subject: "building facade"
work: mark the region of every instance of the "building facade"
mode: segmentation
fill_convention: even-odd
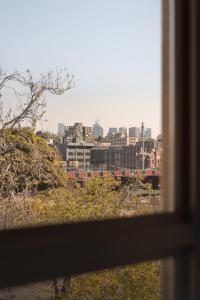
[[[85,141],[88,142],[92,142],[93,140],[93,131],[92,127],[87,126],[83,126],[83,124],[81,123],[74,123],[74,125],[72,126],[67,126],[65,133],[65,143],[74,142],[81,142]]]
[[[65,135],[66,126],[62,123],[59,123],[58,126],[58,136],[60,137],[64,137]]]
[[[89,143],[92,142],[93,142],[93,128],[89,126],[83,126],[83,140]]]
[[[126,147],[122,147],[121,165],[122,168],[124,168],[132,170],[136,169],[136,147],[134,146],[124,146]]]
[[[151,139],[152,137],[152,132],[151,128],[146,128],[144,136],[145,139]]]
[[[115,135],[118,131],[118,128],[114,127],[110,127],[107,134],[107,137],[111,137]]]
[[[130,169],[133,170],[137,169],[142,170],[142,160],[144,159],[144,169],[160,168],[161,160],[162,149],[155,147],[157,143],[149,142],[145,142],[146,145],[144,153],[142,155],[141,141],[135,145],[124,146],[122,145],[112,145],[106,148],[100,147],[98,148],[94,148],[90,151],[92,152],[91,157],[91,162],[92,166],[97,167],[106,168],[110,170],[114,170],[120,168]]]
[[[118,132],[118,133],[114,134],[116,135],[108,136],[104,137],[102,140],[103,143],[109,143],[110,145],[117,146],[117,145],[122,146],[128,146],[129,144],[129,137],[126,135],[122,134]]]
[[[125,127],[120,127],[119,129],[119,133],[125,136],[127,136],[127,128]]]
[[[105,152],[105,160],[107,168],[107,169],[111,170],[115,170],[116,169],[121,168],[122,151],[122,147],[120,146],[110,146]]]
[[[130,136],[128,137],[129,143],[130,146],[134,146],[138,143],[139,139],[138,137],[132,137]]]
[[[100,138],[99,137],[103,138],[103,128],[96,122],[93,126],[93,137],[96,139]]]
[[[107,169],[106,160],[106,152],[108,149],[108,147],[95,147],[91,149],[91,165],[93,169]]]
[[[140,128],[136,127],[132,127],[130,128],[129,129],[129,136],[135,138],[140,138]]]
[[[90,168],[91,160],[91,150],[94,146],[94,144],[90,143],[83,142],[81,143],[75,143],[71,142],[73,143],[68,143],[66,146],[66,156],[67,166],[70,167],[76,167],[80,169]]]

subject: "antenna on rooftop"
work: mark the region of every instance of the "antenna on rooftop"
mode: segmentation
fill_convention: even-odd
[[[142,145],[142,170],[144,170],[144,124],[142,121],[141,131]]]

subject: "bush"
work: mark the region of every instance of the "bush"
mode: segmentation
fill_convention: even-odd
[[[20,193],[25,193],[33,194],[38,191],[45,190],[57,187],[64,187],[66,184],[66,176],[59,161],[59,157],[55,149],[49,146],[45,141],[45,140],[35,135],[34,132],[29,129],[24,129],[20,130],[14,129],[6,129],[1,132],[0,139],[0,179],[1,183],[0,190],[0,198],[5,198]]]

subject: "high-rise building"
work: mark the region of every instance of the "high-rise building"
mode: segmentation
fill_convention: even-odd
[[[100,124],[96,121],[94,125],[93,126],[93,135],[95,139],[100,138],[98,137],[103,137],[103,128],[99,125]]]
[[[151,139],[152,135],[152,133],[151,128],[146,128],[144,136],[145,139]]]
[[[93,132],[92,127],[87,126],[83,126],[83,124],[81,123],[74,123],[74,125],[72,126],[67,126],[65,137],[65,142],[80,142],[82,141],[91,142],[93,138]]]
[[[58,136],[60,137],[64,137],[65,135],[66,126],[62,123],[59,123],[58,126]]]
[[[83,140],[87,142],[91,142],[93,139],[93,128],[89,126],[83,126]]]
[[[136,127],[133,127],[129,128],[129,135],[130,137],[139,138],[140,136],[140,128]]]
[[[121,133],[123,135],[127,135],[127,128],[123,127],[120,127],[119,129],[119,133]]]
[[[119,130],[115,127],[110,127],[107,135],[109,137],[114,136],[118,131]]]

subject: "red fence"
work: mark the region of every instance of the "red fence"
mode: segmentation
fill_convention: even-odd
[[[128,170],[124,170],[120,171],[120,170],[113,171],[109,171],[105,170],[106,171],[68,171],[67,174],[67,178],[70,179],[80,178],[99,177],[107,177],[111,176],[116,177],[129,177],[133,175],[139,176],[144,175],[148,176],[149,175],[160,175],[160,170],[144,170],[146,171],[138,170],[132,171]]]

